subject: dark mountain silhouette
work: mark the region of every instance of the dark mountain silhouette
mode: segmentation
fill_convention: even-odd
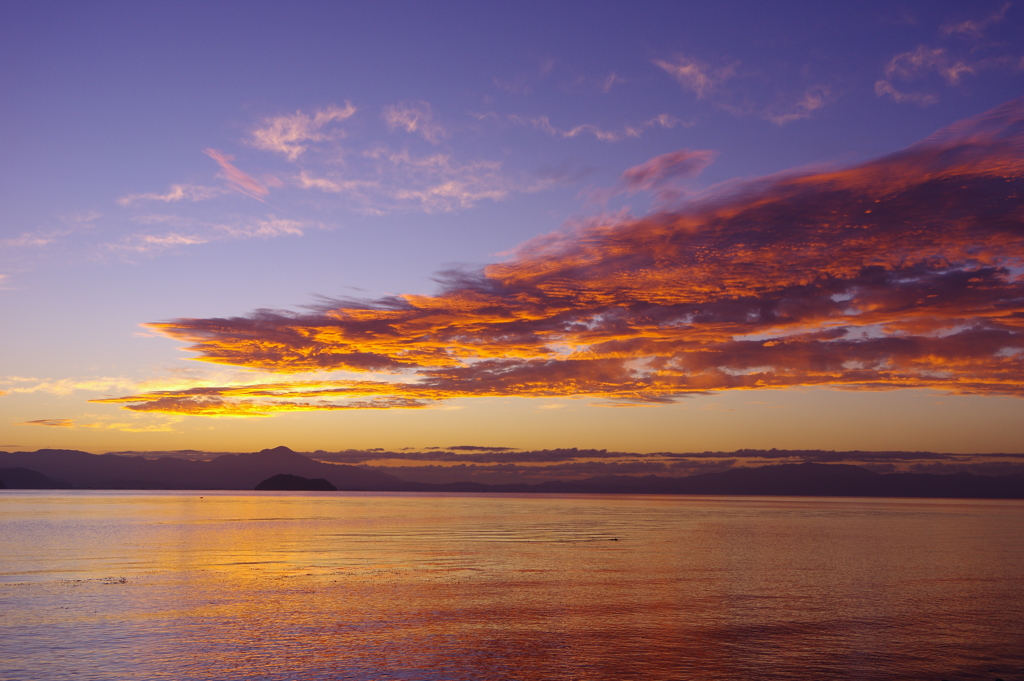
[[[256,491],[337,491],[337,487],[323,478],[311,479],[293,475],[279,474],[260,482],[255,488]]]
[[[404,489],[426,491],[527,493],[532,492],[565,493],[738,495],[794,496],[973,498],[1024,498],[1024,474],[1001,476],[982,476],[965,473],[947,475],[898,473],[880,474],[849,464],[802,463],[737,469],[685,477],[633,476],[612,476],[570,481],[552,481],[536,484],[490,485],[470,482],[442,484],[406,483]]]
[[[15,489],[65,489],[72,488],[70,484],[54,480],[36,471],[21,467],[0,468],[0,488]]]
[[[804,463],[736,469],[687,477],[617,476],[527,484],[491,485],[473,482],[457,482],[442,484],[407,482],[379,470],[319,462],[282,446],[249,454],[221,455],[210,461],[169,458],[148,459],[136,456],[96,455],[74,450],[39,450],[35,452],[0,452],[0,468],[25,468],[67,482],[75,488],[116,489],[221,489],[250,490],[275,475],[322,479],[340,490],[378,491],[661,494],[968,498],[1024,498],[1024,473],[987,477],[968,473],[945,474],[877,473],[849,464]]]
[[[210,461],[185,460],[168,457],[152,459],[137,456],[95,455],[80,451],[43,449],[35,452],[0,453],[0,467],[23,467],[69,482],[74,488],[117,489],[228,489],[251,490],[260,482],[275,474],[283,473],[311,478],[324,478],[341,490],[384,490],[395,489],[405,483],[386,473],[347,465],[321,463],[294,452],[285,446],[253,453],[220,456]]]

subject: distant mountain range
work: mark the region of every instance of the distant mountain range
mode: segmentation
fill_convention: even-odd
[[[743,468],[686,477],[618,476],[527,484],[491,485],[469,481],[440,484],[409,482],[375,469],[319,462],[282,446],[254,453],[224,455],[205,461],[165,457],[151,460],[140,456],[96,455],[81,451],[44,449],[33,452],[0,452],[0,487],[19,489],[66,488],[89,489],[126,489],[253,490],[260,482],[277,475],[321,478],[343,491],[376,491],[658,494],[970,498],[1024,498],[1024,472],[1001,476],[985,476],[962,473],[945,475],[908,473],[876,473],[854,465],[809,463]]]
[[[96,455],[81,451],[45,449],[34,452],[0,453],[0,468],[19,467],[36,471],[56,481],[81,489],[204,489],[253,490],[259,482],[278,474],[327,479],[341,490],[392,490],[405,483],[398,478],[384,473],[348,465],[321,463],[282,446],[254,453],[221,455],[210,461],[190,460],[168,457],[149,459],[140,456]]]
[[[58,482],[36,471],[20,467],[0,468],[0,489],[63,489],[72,488],[70,484]]]

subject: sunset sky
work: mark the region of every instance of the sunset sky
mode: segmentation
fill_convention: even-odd
[[[634,452],[688,452],[753,448],[1024,453],[1024,2],[885,2],[870,3],[511,3],[497,7],[479,3],[8,3],[0,27],[0,307],[0,449],[252,451],[281,444],[301,451],[472,445],[529,449],[575,447]]]

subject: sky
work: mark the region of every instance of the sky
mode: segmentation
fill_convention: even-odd
[[[320,3],[7,3],[0,31],[0,309],[0,449],[70,448],[91,451],[252,451],[283,444],[299,451],[482,447],[527,450],[575,448],[642,453],[786,449],[1024,453],[1024,4],[1008,2],[855,3]]]

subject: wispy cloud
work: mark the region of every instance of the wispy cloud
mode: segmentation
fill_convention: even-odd
[[[166,416],[161,420],[154,422],[112,422],[98,421],[88,424],[83,424],[81,427],[93,428],[112,431],[135,433],[166,432],[175,432],[175,424],[180,423],[184,418],[179,415],[172,415]]]
[[[333,142],[343,136],[343,131],[330,125],[347,119],[355,114],[355,108],[347,102],[345,108],[331,107],[311,115],[298,111],[293,115],[270,118],[247,141],[251,146],[284,154],[290,161],[298,161],[304,152],[310,153],[289,180],[291,187],[340,196],[346,208],[377,216],[400,211],[447,212],[470,208],[483,201],[501,200],[511,194],[537,191],[553,183],[550,179],[507,174],[499,161],[461,158],[450,148],[436,153],[420,154],[376,142],[343,149]],[[108,247],[114,250],[145,253],[178,246],[220,240],[226,237],[257,237],[302,234],[304,226],[294,221],[259,222],[200,225],[193,219],[169,215],[148,215],[132,218],[138,224],[164,223],[172,232],[133,234]],[[285,183],[273,174],[249,174],[235,165],[233,156],[214,148],[203,151],[219,165],[226,187],[209,187],[184,183],[172,185],[166,193],[130,194],[117,201],[127,207],[146,202],[198,201],[235,191],[265,203],[271,187],[283,187]],[[449,134],[435,119],[429,102],[404,102],[384,107],[381,116],[387,128],[421,136],[427,141],[438,146]],[[628,136],[638,136],[654,125],[668,128],[684,124],[665,113],[624,132]],[[586,124],[574,130],[557,131],[567,137],[591,132],[599,137],[618,138],[616,133],[608,133]]]
[[[65,396],[77,391],[84,391],[98,393],[108,393],[118,391],[137,389],[143,385],[137,381],[121,377],[66,378],[54,380],[20,376],[1,376],[0,385],[4,385],[6,394],[19,394],[44,393]]]
[[[135,203],[151,201],[159,201],[167,203],[182,201],[196,202],[211,199],[226,193],[223,188],[181,184],[174,184],[166,194],[151,193],[132,194],[117,199],[117,203],[123,206],[129,206]]]
[[[510,113],[507,118],[514,123],[536,128],[555,136],[566,138],[572,138],[584,134],[592,135],[596,139],[602,141],[616,141],[620,139],[620,135],[591,124],[581,124],[568,129],[559,128],[552,125],[548,116],[540,116],[529,118]]]
[[[614,196],[625,193],[631,195],[640,192],[649,192],[662,204],[667,204],[688,194],[685,188],[686,182],[700,174],[717,156],[716,151],[683,149],[677,151],[660,155],[642,164],[630,168],[623,172],[616,184],[609,189],[594,191],[592,198],[602,203]]]
[[[614,72],[611,72],[604,80],[601,84],[600,88],[603,93],[609,93],[616,84],[623,84],[627,82],[627,80],[618,75]]]
[[[968,394],[1024,396],[1024,239],[1019,228],[1024,197],[1024,99],[950,128],[897,154],[845,169],[789,175],[749,182],[669,212],[598,222],[526,243],[512,260],[473,272],[448,272],[436,296],[406,295],[374,301],[332,301],[303,313],[260,311],[245,317],[175,320],[148,325],[156,331],[188,343],[203,361],[280,374],[338,371],[393,372],[393,379],[290,381],[143,392],[111,400],[133,410],[202,415],[256,415],[282,411],[427,406],[451,398],[480,396],[589,397],[624,403],[665,403],[707,391],[823,386],[855,390],[928,388]],[[637,186],[672,170],[668,162],[636,173]]]
[[[689,179],[698,175],[714,160],[717,154],[709,150],[698,150],[683,149],[658,156],[640,165],[629,168],[620,177],[626,191],[630,193],[641,191],[660,191],[682,179]]]
[[[159,233],[140,233],[130,234],[115,242],[106,244],[105,248],[110,251],[143,254],[151,254],[187,246],[192,246],[238,239],[260,238],[262,239],[286,236],[302,236],[312,223],[281,218],[273,215],[269,215],[264,218],[252,218],[214,223],[202,223],[192,220],[188,221],[190,232],[174,231]],[[160,220],[151,220],[159,224]]]
[[[942,34],[947,36],[954,35],[959,35],[974,39],[979,39],[983,37],[985,29],[989,26],[1002,21],[1006,14],[1012,3],[1006,1],[1001,8],[982,19],[978,20],[967,20],[955,23],[948,23],[942,26],[940,30]]]
[[[491,79],[496,87],[511,94],[522,95],[529,94],[532,89],[532,80],[526,76],[521,74],[511,81],[500,79],[496,77]]]
[[[691,91],[700,99],[704,99],[716,90],[723,83],[736,75],[736,65],[730,65],[719,67],[714,67],[698,60],[680,55],[676,55],[673,60],[653,60],[654,64],[661,68],[674,78],[686,89]]]
[[[570,138],[586,135],[592,136],[597,140],[607,142],[615,142],[627,137],[632,138],[640,138],[646,130],[655,127],[670,129],[680,126],[689,127],[693,125],[668,114],[661,114],[641,123],[633,125],[627,124],[619,131],[604,129],[596,125],[587,123],[577,125],[570,128],[561,128],[552,124],[549,117],[544,115],[529,117],[516,114],[508,114],[503,116],[493,112],[489,112],[482,114],[474,114],[478,120],[491,119],[501,121],[506,120],[512,123],[541,130],[555,137]]]
[[[344,108],[333,105],[309,115],[298,111],[294,114],[274,117],[264,120],[264,126],[253,131],[250,142],[256,148],[283,154],[291,161],[296,161],[308,148],[308,143],[340,138],[344,136],[344,131],[340,129],[327,130],[332,123],[338,123],[346,120],[355,114],[357,110],[351,103],[345,102]]]
[[[834,100],[835,96],[831,88],[819,85],[807,89],[795,103],[782,111],[767,111],[762,117],[778,125],[783,125],[798,120],[810,118],[812,114]]]
[[[200,387],[175,390],[150,391],[141,396],[96,399],[91,402],[127,404],[126,408],[136,411],[191,415],[236,417],[269,416],[275,413],[300,411],[364,409],[413,408],[428,406],[433,399],[429,396],[413,396],[394,394],[382,389],[382,384],[365,381],[311,381],[293,382],[277,381],[263,384]]]
[[[668,114],[661,114],[652,118],[637,125],[625,125],[624,130],[625,137],[640,138],[648,128],[658,127],[665,129],[672,129],[678,126],[686,128],[694,126],[694,121],[684,121]]]
[[[924,45],[919,45],[915,50],[897,55],[886,65],[884,72],[887,78],[908,81],[919,78],[929,73],[937,73],[950,85],[958,85],[964,75],[972,75],[976,73],[975,68],[961,60],[953,57],[943,48],[930,48]]]
[[[496,87],[512,94],[521,95],[530,94],[534,85],[545,79],[553,70],[556,63],[555,59],[549,57],[540,59],[533,70],[519,73],[513,80],[505,80],[496,77],[492,79]]]
[[[499,162],[482,160],[460,163],[450,154],[442,153],[420,156],[384,147],[379,147],[362,152],[361,157],[365,164],[357,179],[338,171],[322,177],[307,171],[301,172],[295,180],[297,186],[345,196],[357,209],[374,214],[408,210],[419,210],[427,212],[446,212],[468,208],[484,200],[499,200],[514,192],[530,192],[545,186],[544,182],[528,182],[506,176]]]
[[[821,82],[806,87],[798,94],[791,93],[789,87],[778,88],[772,103],[765,104],[759,92],[763,89],[765,74],[749,69],[744,74],[740,71],[738,62],[716,67],[693,58],[677,55],[673,60],[656,60],[652,62],[678,81],[683,88],[694,93],[698,100],[708,100],[714,105],[734,115],[742,117],[754,116],[781,126],[799,120],[810,118],[816,111],[838,99],[834,88]]]
[[[80,420],[66,419],[41,419],[22,422],[14,425],[32,425],[76,429],[103,430],[125,432],[169,432],[174,430],[173,426],[182,420],[181,415],[171,415],[169,418],[166,416],[154,423],[126,422],[113,422],[101,420],[85,423]]]
[[[878,80],[875,84],[874,88],[876,96],[888,96],[895,102],[899,103],[908,102],[926,106],[933,105],[939,101],[937,96],[931,93],[911,92],[902,92],[892,85],[889,81],[883,80]]]
[[[409,133],[419,133],[424,139],[433,144],[438,144],[442,138],[447,136],[446,131],[434,120],[431,105],[423,100],[418,102],[405,102],[384,107],[382,117],[390,130],[402,129]]]
[[[918,88],[931,77],[934,86],[958,87],[968,78],[989,70],[1018,71],[1024,70],[1024,57],[1009,52],[1003,44],[983,40],[985,29],[1003,20],[1011,4],[1006,2],[999,10],[980,20],[970,20],[945,24],[939,31],[946,39],[944,48],[920,44],[913,50],[895,55],[883,69],[884,78],[877,80],[874,88],[877,96],[887,96],[897,103],[909,102],[925,106],[936,103],[939,99],[933,86],[932,91],[916,89],[907,91],[907,87]],[[958,41],[950,38],[967,39]]]
[[[381,182],[376,180],[361,180],[329,179],[325,177],[317,177],[304,169],[296,178],[297,186],[306,189],[316,189],[330,193],[353,194],[362,194],[381,188]]]
[[[299,111],[294,114],[266,119],[263,127],[255,130],[248,142],[256,148],[284,154],[290,161],[294,161],[308,149],[310,143],[336,139],[344,135],[342,130],[325,130],[331,123],[343,121],[352,116],[356,110],[349,102],[343,109],[333,105],[310,116]],[[208,147],[202,151],[217,163],[221,170],[219,176],[225,180],[228,188],[186,184],[173,184],[166,193],[148,193],[130,194],[116,200],[119,204],[126,207],[143,202],[198,202],[224,195],[229,189],[264,202],[269,192],[268,185],[277,187],[284,186],[278,178],[268,175],[260,180],[234,165],[234,156]]]
[[[75,424],[73,420],[69,419],[40,419],[36,420],[27,421],[16,424],[17,425],[36,425],[52,427],[64,427],[62,428],[74,427]]]
[[[161,234],[135,234],[129,235],[117,243],[108,245],[109,250],[120,251],[128,251],[138,253],[147,253],[158,252],[177,247],[209,243],[209,238],[195,234],[182,234],[174,232]]]
[[[302,236],[304,233],[303,228],[309,224],[307,222],[272,217],[262,220],[257,219],[252,221],[235,225],[227,224],[217,225],[216,229],[233,238],[268,238],[282,236]]]
[[[62,378],[58,379],[22,376],[0,376],[0,394],[45,394],[64,397],[77,393],[90,393],[107,397],[116,392],[147,390],[182,390],[219,385],[226,381],[238,384],[259,383],[252,380],[251,372],[237,369],[210,370],[214,367],[200,367],[194,366],[167,368],[145,378],[122,376],[95,376]],[[154,338],[156,334],[143,334]]]
[[[224,178],[230,187],[243,194],[262,201],[269,191],[264,185],[232,164],[233,156],[224,154],[214,149],[207,149],[203,151],[220,165]]]
[[[17,248],[40,247],[45,246],[51,243],[59,236],[66,234],[68,232],[61,232],[57,233],[53,232],[44,234],[40,232],[24,232],[20,236],[1,240],[0,244],[8,248]]]
[[[99,213],[92,210],[85,210],[67,214],[60,215],[58,218],[72,229],[76,229],[83,228],[87,229],[92,227],[96,220],[103,216]]]

